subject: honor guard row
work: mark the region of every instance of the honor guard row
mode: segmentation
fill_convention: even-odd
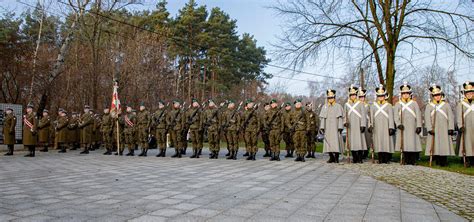
[[[128,149],[127,156],[135,156],[135,149],[141,148],[140,156],[147,156],[149,148],[156,145],[159,150],[157,157],[165,157],[167,147],[175,148],[173,158],[181,158],[186,152],[189,139],[192,145],[192,158],[199,158],[203,147],[203,140],[207,137],[210,153],[210,159],[218,159],[221,141],[226,141],[228,151],[226,159],[237,159],[240,138],[244,139],[247,160],[256,160],[258,135],[262,138],[265,150],[264,157],[270,157],[271,161],[280,161],[280,142],[284,140],[287,159],[296,156],[295,161],[305,161],[305,158],[315,158],[315,141],[318,130],[323,136],[323,152],[329,154],[329,162],[338,162],[345,149],[348,156],[352,154],[352,162],[361,163],[371,154],[377,153],[379,163],[388,163],[394,152],[401,151],[401,161],[405,164],[415,164],[422,150],[421,137],[423,123],[428,133],[425,154],[442,166],[447,165],[447,156],[455,155],[451,137],[455,135],[455,125],[458,125],[459,149],[458,155],[462,156],[466,164],[474,165],[474,136],[473,132],[474,116],[473,108],[474,82],[465,82],[463,86],[463,99],[457,104],[456,120],[450,107],[444,100],[443,93],[440,86],[432,85],[429,89],[431,97],[423,116],[417,103],[413,100],[412,87],[406,83],[400,86],[400,100],[393,106],[387,101],[388,95],[386,89],[381,85],[375,89],[376,101],[369,105],[366,100],[366,90],[351,85],[348,90],[348,100],[343,106],[336,102],[336,91],[331,89],[326,91],[326,100],[318,116],[313,109],[313,104],[308,103],[304,106],[301,100],[279,104],[276,99],[262,105],[250,99],[239,104],[229,100],[218,105],[211,99],[201,104],[194,98],[189,106],[177,100],[172,101],[171,106],[159,100],[158,109],[151,114],[142,103],[137,111],[127,104],[125,113],[105,108],[102,115],[95,114],[91,108],[86,105],[82,114],[74,113],[69,117],[66,110],[59,108],[57,120],[52,121],[47,110],[43,111],[42,119],[38,120],[31,104],[27,106],[26,113],[23,117],[23,143],[30,153],[26,156],[34,157],[36,145],[44,148],[40,150],[46,152],[51,145],[63,152],[68,148],[72,149],[85,148],[80,154],[88,154],[90,150],[98,149],[103,143],[106,149],[105,155],[123,155],[126,147]],[[4,127],[4,142],[8,148],[6,155],[13,155],[13,149],[16,119],[11,109],[7,109]],[[342,139],[344,128],[346,140]]]

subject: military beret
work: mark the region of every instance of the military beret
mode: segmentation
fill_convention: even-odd
[[[302,101],[302,100],[303,99],[299,98],[295,100],[294,103],[294,104],[299,103],[303,102]]]
[[[28,103],[27,108],[34,108],[34,107],[33,103],[29,102],[31,103]]]
[[[228,102],[226,103],[231,104],[231,103],[234,104],[235,103],[234,100],[230,99],[226,101]]]
[[[272,99],[270,102],[270,104],[275,103],[277,103],[277,100],[276,99]]]
[[[10,107],[7,107],[6,110],[8,110],[12,111],[14,110]]]
[[[85,109],[90,109],[90,106],[89,105],[85,105],[84,108]]]
[[[194,102],[198,102],[198,99],[194,98],[193,97],[191,101],[194,103]]]
[[[288,101],[286,103],[285,101],[285,106],[292,106],[292,103]]]
[[[50,112],[46,109],[43,109],[43,113],[48,113]]]

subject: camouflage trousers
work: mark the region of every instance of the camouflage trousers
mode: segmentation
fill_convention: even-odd
[[[180,151],[185,148],[185,144],[184,143],[186,139],[186,138],[183,139],[184,136],[181,130],[170,130],[170,136],[171,138],[174,142],[174,148]]]
[[[140,127],[137,131],[137,141],[141,148],[144,149],[148,149],[148,135],[149,135],[147,131],[148,129],[144,127]]]
[[[317,135],[315,130],[309,130],[311,131],[307,131],[307,151],[310,152],[314,152],[315,150],[315,141],[316,143],[315,139],[316,135]]]
[[[281,136],[280,130],[270,130],[269,137],[271,151],[277,155],[279,155],[280,151],[280,140],[281,142],[280,134]]]
[[[264,131],[261,134],[262,139],[264,144],[264,147],[265,151],[270,150],[270,145],[269,134]]]
[[[106,149],[109,151],[112,149],[113,137],[111,134],[112,134],[112,131],[107,131],[102,133],[102,139],[104,143]]]
[[[228,132],[227,130],[226,137],[228,142],[229,148],[230,151],[234,151],[237,152],[239,147],[239,136],[237,132],[238,131],[233,130],[229,130]]]
[[[286,150],[293,150],[295,149],[292,134],[291,132],[287,132],[285,131],[282,135],[284,141],[286,146],[285,147]]]
[[[157,129],[155,132],[155,136],[157,140],[158,148],[161,150],[166,149],[166,129]]]
[[[246,149],[247,152],[251,153],[255,153],[258,151],[257,144],[257,138],[258,132],[256,131],[245,131],[244,134],[244,138]]]
[[[296,148],[296,154],[298,155],[302,155],[306,154],[307,148],[307,138],[306,131],[302,130],[300,131],[295,131],[293,134],[294,147]]]
[[[217,131],[208,131],[208,140],[210,152],[211,151],[219,152],[220,148],[219,143],[219,132]]]
[[[193,150],[198,150],[202,149],[203,145],[202,131],[200,130],[190,130],[190,138],[191,136]]]

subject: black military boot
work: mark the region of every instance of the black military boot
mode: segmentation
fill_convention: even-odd
[[[334,160],[334,156],[332,152],[329,152],[329,161],[328,159],[327,163],[334,163],[335,161]]]
[[[229,156],[225,159],[230,159],[228,160],[233,159],[234,151],[230,151]]]
[[[214,151],[211,151],[209,155],[209,159],[214,159],[215,154]]]
[[[315,151],[312,151],[311,158],[316,158],[315,155]]]
[[[251,153],[252,160],[251,158],[251,160],[255,161],[256,159],[256,153],[254,152],[255,153]]]
[[[269,158],[270,161],[275,161],[275,156],[273,152],[270,156],[270,160]]]
[[[358,161],[359,159],[358,163],[363,163],[364,155],[363,157],[364,152],[365,151],[362,150],[358,151]]]
[[[36,150],[35,146],[33,146],[31,152],[31,157],[35,157],[35,148]]]
[[[294,161],[297,162],[301,161],[301,159],[300,155],[297,155],[297,156]]]
[[[3,155],[5,156],[9,156],[13,155],[13,148],[14,150],[13,145],[8,145],[8,152]]]
[[[270,152],[269,150],[265,150],[265,155],[264,153],[263,157],[271,157]]]
[[[173,158],[177,158],[178,156],[178,151],[179,153],[178,149],[175,148],[175,154],[170,157]]]
[[[291,158],[294,157],[294,150],[290,150],[290,156]]]
[[[304,155],[301,155],[300,161],[303,162],[305,162],[305,158]]]
[[[229,149],[228,152],[225,156],[230,156],[231,152]]]
[[[306,154],[306,158],[311,158],[311,151],[308,151],[307,156]]]
[[[249,152],[247,152],[242,155],[244,156],[249,156],[250,155]]]
[[[291,150],[285,150],[287,151],[287,155],[286,153],[285,158],[287,158],[292,157],[290,151]]]
[[[89,154],[89,147],[87,146],[85,146],[84,151],[80,152],[80,154]]]
[[[61,149],[57,152],[60,153],[66,153],[66,147],[65,146],[60,146],[59,148]]]
[[[186,149],[182,149],[180,153],[182,155],[186,155],[186,153],[187,149],[185,148]]]
[[[193,149],[193,154],[189,157],[192,158],[196,158],[197,155],[197,151]]]
[[[161,157],[166,157],[166,148],[164,148],[163,150],[162,148],[162,153]]]
[[[48,146],[45,146],[44,148],[39,151],[41,152],[48,152]]]
[[[340,153],[336,152],[334,158],[335,163],[339,163],[339,154]]]
[[[275,161],[280,161],[280,156],[279,158],[280,153],[278,152],[276,153],[275,154]]]
[[[147,156],[148,148],[145,148],[144,151],[143,157],[146,157]]]
[[[198,152],[198,159],[201,154],[202,156],[202,148],[200,148]]]
[[[127,152],[126,156],[134,156],[134,149],[132,149],[134,148],[130,149],[128,153]]]
[[[163,152],[163,150],[161,148],[160,151],[156,156],[157,157],[161,157],[161,156]]]
[[[249,155],[246,156],[249,156],[245,159],[248,160],[252,160],[253,156],[253,153],[247,153],[249,152],[245,153]],[[245,156],[245,155],[246,154],[242,155]]]
[[[177,158],[182,158],[183,152],[181,151],[183,150],[179,151],[178,152]],[[184,151],[184,153],[185,153],[185,152]]]
[[[233,160],[237,160],[237,157],[238,151],[235,151],[232,157]]]

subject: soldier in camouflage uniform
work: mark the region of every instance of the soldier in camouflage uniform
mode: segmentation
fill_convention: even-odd
[[[126,110],[126,114],[123,116],[124,128],[125,143],[127,146],[129,153],[125,156],[134,156],[134,146],[136,138],[135,139],[136,121],[137,123],[136,117],[133,113],[132,111],[132,107],[131,106],[127,106]]]
[[[32,104],[28,104],[26,111],[26,113],[23,117],[23,145],[29,150],[29,154],[25,155],[25,157],[34,157],[35,155],[35,150],[37,143],[37,132],[38,120],[36,116],[36,113],[33,112],[33,106]]]
[[[153,126],[155,130],[155,136],[157,140],[158,144],[158,147],[160,151],[156,156],[157,157],[165,157],[166,153],[166,141],[167,137],[166,128],[166,121],[167,113],[165,105],[163,101],[159,101],[158,108],[158,110],[154,113],[153,118]]]
[[[294,142],[297,157],[295,161],[305,162],[304,156],[307,150],[306,145],[307,147],[307,133],[310,129],[310,121],[309,117],[306,113],[303,108],[301,99],[298,99],[294,102],[295,106],[295,110],[292,111],[289,116],[289,120],[287,126],[293,136],[292,139]]]
[[[38,126],[39,136],[38,141],[41,146],[43,146],[43,149],[40,150],[40,152],[48,152],[48,148],[50,144],[50,134],[51,124],[51,120],[49,116],[49,111],[46,109],[43,110],[43,115],[39,122]]]
[[[306,103],[306,107],[305,112],[309,119],[309,129],[307,132],[307,154],[306,158],[316,158],[315,155],[315,139],[318,133],[317,134],[319,127],[319,119],[315,111],[313,111],[313,104],[311,103]]]
[[[188,125],[193,147],[193,153],[191,157],[189,158],[199,158],[199,152],[202,148],[203,143],[202,139],[203,121],[202,113],[200,105],[197,100],[198,99],[192,99],[192,108],[187,111],[186,114],[186,125]]]
[[[219,144],[220,142],[219,130],[222,123],[222,117],[219,111],[219,110],[213,100],[209,100],[208,105],[209,109],[206,110],[203,114],[203,120],[205,129],[207,129],[208,142],[210,151],[211,152],[210,157],[210,159],[217,159],[218,157],[219,152],[220,148]]]
[[[102,135],[100,130],[101,128],[101,119],[100,115],[96,113],[95,115],[94,113],[94,119],[93,136],[93,150],[99,149],[101,145]]]
[[[289,127],[286,127],[289,125],[290,117],[292,110],[292,106],[290,102],[286,102],[284,107],[285,109],[282,113],[283,122],[284,128],[284,130],[282,134],[282,137],[285,142],[286,149],[287,153],[285,157],[288,158],[293,157],[294,149],[294,143],[292,137],[292,131],[291,133]]]
[[[181,111],[181,106],[179,101],[175,100],[174,102],[173,100],[173,108],[169,113],[167,120],[168,127],[168,131],[170,134],[170,136],[175,143],[174,142],[175,150],[175,154],[171,157],[174,158],[181,158],[182,156],[182,151],[184,148],[184,142],[186,139],[184,134],[183,133],[183,128],[185,124],[185,113],[182,109]]]
[[[137,133],[138,141],[142,151],[139,155],[140,156],[147,156],[147,152],[149,148],[148,140],[151,135],[150,136],[151,130],[151,116],[150,112],[146,109],[143,103],[139,106],[139,111],[137,115]]]
[[[62,153],[66,153],[66,148],[68,140],[68,128],[67,128],[69,121],[67,116],[67,112],[63,109],[59,108],[59,116],[56,123],[55,129],[57,137],[57,142],[59,151],[57,152]]]
[[[249,154],[247,160],[256,160],[255,157],[258,150],[257,144],[258,138],[258,134],[261,127],[259,126],[261,125],[260,120],[258,116],[257,111],[258,106],[255,106],[254,102],[250,98],[246,103],[246,109],[242,116],[242,124],[241,129],[244,133],[244,138],[246,149]]]
[[[90,147],[92,143],[92,132],[94,124],[94,119],[90,112],[90,106],[86,105],[84,108],[84,113],[80,118],[78,128],[81,129],[81,142],[84,146],[84,150],[79,154],[88,154],[89,152]]]
[[[265,155],[264,153],[263,157],[269,157],[271,156],[270,152],[271,153],[270,145],[269,134],[265,127],[263,123],[266,118],[266,116],[270,113],[269,111],[271,107],[270,108],[270,103],[265,103],[264,108],[264,110],[259,114],[260,122],[261,122],[260,127],[261,135],[264,145]]]
[[[101,126],[100,131],[102,135],[102,139],[105,145],[106,151],[103,155],[111,155],[112,153],[112,149],[113,137],[112,132],[113,134],[113,128],[114,122],[112,116],[111,116],[109,108],[104,108],[104,113],[102,117]]]
[[[241,119],[239,111],[235,106],[235,104],[233,101],[229,101],[228,107],[228,111],[225,113],[224,120],[224,130],[226,133],[227,140],[229,143],[230,153],[229,157],[226,158],[236,160],[239,146],[239,136],[238,132],[237,132],[241,124]]]
[[[16,118],[13,112],[13,109],[8,107],[6,110],[6,114],[3,121],[4,121],[3,126],[3,140],[4,144],[8,146],[8,152],[3,155],[8,156],[14,155],[13,154],[14,150],[15,138],[15,134]]]
[[[80,146],[80,135],[79,122],[80,120],[77,112],[72,112],[72,115],[70,119],[69,117],[68,131],[69,143],[72,151],[73,150],[77,150]]]
[[[278,106],[276,99],[273,99],[270,104],[271,108],[268,114],[265,118],[264,123],[265,127],[269,133],[270,144],[272,155],[270,159],[270,161],[280,161],[280,147],[281,135],[284,130],[284,122],[283,117],[281,113],[281,109]]]

